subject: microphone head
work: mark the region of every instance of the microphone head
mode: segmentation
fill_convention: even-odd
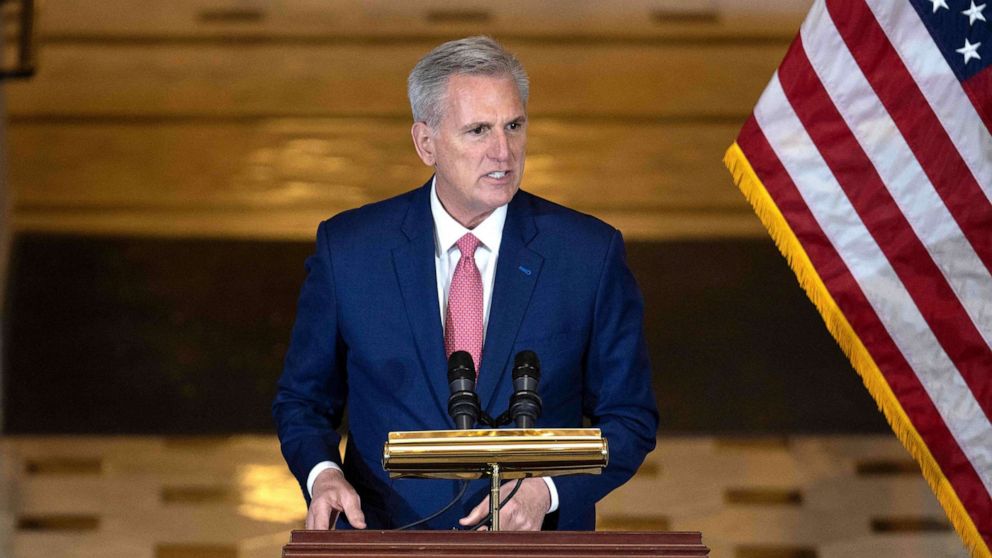
[[[462,430],[472,428],[477,421],[480,414],[480,407],[477,395],[474,390],[476,375],[473,360],[470,354],[464,351],[456,351],[450,355],[448,362],[448,375],[449,387],[448,412],[454,421],[457,429]]]
[[[524,376],[530,376],[536,379],[540,379],[540,365],[539,360],[535,352],[531,350],[523,350],[516,354],[514,361],[514,368],[512,374],[514,379]]]
[[[448,362],[448,379],[449,383],[462,378],[467,378],[475,379],[475,366],[471,354],[465,351],[455,351],[450,356]]]

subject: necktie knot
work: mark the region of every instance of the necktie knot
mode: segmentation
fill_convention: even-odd
[[[474,258],[474,252],[481,243],[482,242],[471,233],[467,233],[456,242],[456,245],[461,253],[462,257],[470,258]]]

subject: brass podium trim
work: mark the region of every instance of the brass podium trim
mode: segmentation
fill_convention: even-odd
[[[556,476],[582,473],[598,475],[608,462],[608,443],[597,428],[576,428],[572,429],[480,429],[433,431],[390,432],[383,450],[383,466],[392,478],[411,477],[415,478],[476,479],[490,475],[492,464],[499,464],[499,475],[505,480],[537,476]]]

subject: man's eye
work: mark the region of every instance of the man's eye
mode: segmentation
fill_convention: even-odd
[[[474,135],[478,135],[482,134],[485,130],[485,126],[479,126],[470,130],[470,133]]]
[[[508,125],[508,129],[513,130],[517,130],[521,128],[521,123],[517,122],[513,122]]]

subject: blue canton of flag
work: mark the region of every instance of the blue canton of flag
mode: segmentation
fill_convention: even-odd
[[[977,3],[973,0],[910,0],[957,77],[960,81],[965,81],[992,64],[992,8],[985,3]]]

